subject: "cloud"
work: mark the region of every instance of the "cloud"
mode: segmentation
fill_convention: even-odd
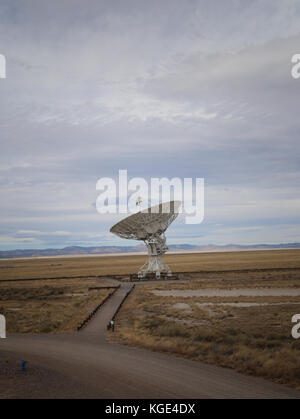
[[[278,238],[293,239],[294,235],[289,226],[299,223],[299,108],[299,82],[291,78],[291,56],[299,50],[300,9],[298,1],[230,1],[226,2],[182,1],[117,1],[112,2],[88,0],[82,9],[78,0],[47,3],[30,0],[18,5],[8,1],[1,1],[0,52],[7,57],[7,79],[0,82],[1,130],[0,181],[0,232],[2,236],[0,247],[19,245],[20,240],[33,240],[42,246],[106,241],[103,234],[118,217],[100,216],[91,204],[97,197],[95,186],[100,176],[117,177],[119,169],[127,169],[129,176],[156,177],[204,177],[206,185],[206,207],[204,224],[191,228],[178,221],[170,229],[182,241],[219,239],[214,233],[216,224],[223,225],[222,240],[230,241],[234,232],[239,240],[261,240],[258,230],[248,230],[252,225],[261,226],[266,238],[275,239],[270,222],[283,226],[276,233]],[[36,232],[22,237],[19,231]]]

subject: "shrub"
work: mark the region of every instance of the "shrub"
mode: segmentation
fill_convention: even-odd
[[[190,335],[189,331],[185,328],[182,326],[175,324],[170,323],[162,325],[161,325],[156,328],[155,333],[156,335],[166,337],[189,337]]]

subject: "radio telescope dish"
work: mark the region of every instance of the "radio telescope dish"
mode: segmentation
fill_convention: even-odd
[[[143,210],[128,217],[114,225],[110,230],[110,232],[122,238],[139,240],[144,241],[147,247],[149,259],[140,269],[138,272],[138,277],[141,278],[145,277],[147,273],[155,273],[156,277],[160,277],[161,272],[166,272],[168,276],[172,275],[170,268],[161,259],[168,249],[166,242],[165,232],[171,223],[175,220],[178,215],[181,202],[179,201],[170,201]]]

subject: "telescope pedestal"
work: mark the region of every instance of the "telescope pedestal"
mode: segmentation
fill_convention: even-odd
[[[142,266],[138,272],[138,278],[145,278],[148,273],[155,273],[156,277],[160,278],[162,272],[166,272],[168,277],[172,275],[171,270],[168,265],[163,262],[162,258],[168,249],[166,243],[166,239],[164,235],[165,234],[157,235],[152,236],[149,240],[145,240],[145,244],[147,245],[148,253],[149,258],[147,262]]]

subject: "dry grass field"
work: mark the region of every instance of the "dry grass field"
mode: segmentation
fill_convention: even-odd
[[[37,281],[2,283],[0,289],[0,313],[5,315],[7,323],[7,333],[66,333],[75,331],[77,327],[88,315],[113,289],[88,290],[89,287],[98,287],[105,286],[106,282],[88,278],[83,280]]]
[[[169,352],[179,356],[232,368],[241,372],[262,377],[300,389],[300,340],[293,339],[291,335],[291,317],[300,311],[300,271],[296,269],[289,270],[281,268],[297,268],[299,264],[299,252],[286,251],[282,252],[258,252],[236,253],[232,259],[232,266],[224,260],[225,254],[205,255],[206,266],[213,270],[208,260],[216,257],[216,265],[225,271],[242,270],[249,269],[249,272],[211,275],[215,279],[197,280],[198,275],[192,275],[193,279],[188,282],[161,283],[138,286],[125,303],[116,320],[116,331],[110,337],[113,341],[157,351]],[[205,296],[193,296],[193,292],[206,291],[210,289],[218,290],[215,295]],[[238,292],[236,296],[225,296],[221,294],[229,290]],[[251,296],[240,296],[245,290],[250,290]],[[265,290],[269,290],[272,295],[263,295]],[[267,268],[271,271],[252,271]],[[252,257],[253,269],[248,264]],[[283,289],[288,295],[280,295]]]
[[[129,296],[116,320],[116,332],[109,337],[115,341],[156,351],[170,352],[177,355],[235,369],[241,372],[259,376],[300,389],[300,341],[291,338],[291,316],[300,312],[300,296],[289,296],[215,297],[203,297],[159,296],[152,293],[157,289],[173,290],[173,285],[164,285],[138,286],[133,294]],[[245,281],[219,281],[176,284],[182,290],[215,287],[227,290],[246,287]],[[262,280],[252,284],[253,289],[264,287],[276,288],[274,281]],[[285,287],[295,289],[295,281],[285,280]]]
[[[200,278],[235,277],[239,278],[260,277],[266,275],[295,275],[299,277],[300,267],[300,249],[293,250],[252,251],[234,252],[200,253],[172,254],[166,256],[165,260],[174,272],[197,272],[196,277]],[[28,278],[46,278],[106,275],[126,275],[137,272],[138,268],[146,261],[147,255],[127,255],[125,256],[83,256],[64,258],[55,257],[51,258],[21,259],[12,259],[0,260],[0,280]]]

